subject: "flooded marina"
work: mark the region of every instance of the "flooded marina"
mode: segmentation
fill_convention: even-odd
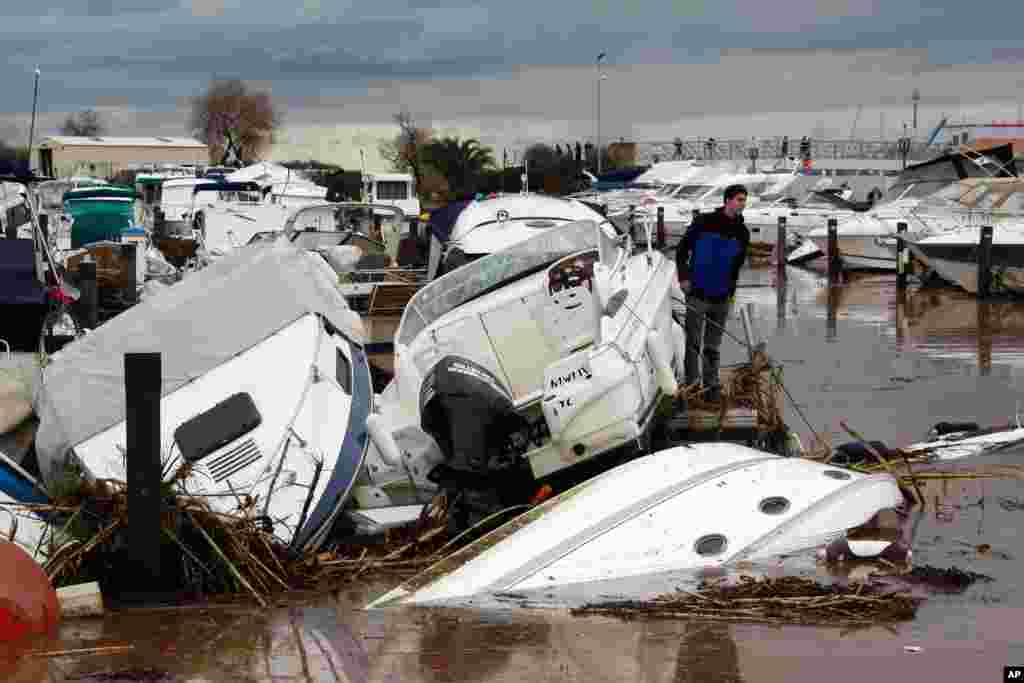
[[[958,590],[912,585],[911,591],[926,598],[912,622],[861,629],[761,625],[690,620],[637,620],[572,616],[570,608],[599,600],[652,597],[688,583],[693,577],[666,575],[489,600],[442,609],[411,608],[364,611],[363,605],[393,587],[402,577],[382,576],[350,582],[331,594],[293,596],[266,610],[241,604],[111,611],[106,618],[65,621],[58,633],[2,653],[0,677],[9,681],[419,681],[619,680],[734,681],[890,680],[909,676],[939,680],[996,680],[1004,665],[1024,663],[1024,647],[1015,627],[1024,613],[1018,562],[1024,551],[1015,531],[1024,513],[1024,469],[1019,450],[914,469],[967,470],[974,478],[921,480],[925,504],[897,523],[914,550],[914,565],[975,572],[992,578]],[[836,445],[852,440],[838,421],[891,447],[918,441],[939,421],[974,421],[985,427],[1014,421],[1022,393],[1019,376],[1024,342],[1016,332],[1024,320],[1024,304],[1006,301],[980,302],[953,289],[914,286],[898,293],[893,275],[858,276],[830,292],[822,276],[790,268],[785,289],[774,287],[774,269],[746,270],[742,275],[736,303],[751,312],[755,334],[766,342],[769,355],[784,366],[784,383],[798,405],[786,404],[786,420],[808,446],[817,434]],[[772,571],[828,578],[811,554],[788,558]],[[729,340],[723,347],[723,365],[742,363],[748,351]],[[728,330],[742,339],[738,317],[734,316]],[[835,578],[865,570],[846,565]]]

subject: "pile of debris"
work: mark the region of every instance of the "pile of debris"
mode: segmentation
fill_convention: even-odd
[[[574,615],[595,615],[612,616],[627,620],[646,618],[698,618],[755,623],[822,625],[830,626],[870,625],[912,620],[922,599],[903,592],[886,592],[878,586],[865,581],[844,586],[837,584],[824,586],[811,579],[799,577],[765,578],[742,576],[738,584],[704,581],[697,592],[689,592],[678,589],[676,594],[660,597],[648,602],[629,601],[587,605],[572,611]]]
[[[213,511],[203,498],[174,494],[175,483],[183,476],[181,469],[164,484],[164,509],[161,520],[165,557],[177,556],[177,562],[164,562],[160,589],[194,597],[233,594],[248,594],[264,607],[274,592],[323,588],[378,571],[415,571],[440,558],[438,552],[447,552],[447,507],[442,497],[427,506],[417,526],[393,531],[373,544],[338,545],[315,553],[294,553],[266,530],[256,511],[255,501],[242,499],[239,513],[230,515]],[[51,517],[44,570],[55,588],[92,581],[119,582],[118,572],[134,565],[127,560],[128,493],[124,482],[101,480],[93,484],[79,485],[76,490],[56,491],[53,505],[31,506],[35,512]]]

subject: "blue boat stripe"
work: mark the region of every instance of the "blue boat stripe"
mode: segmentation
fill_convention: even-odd
[[[373,391],[368,363],[365,353],[349,340],[352,372],[352,397],[346,434],[329,480],[323,494],[310,514],[304,527],[296,532],[294,547],[301,549],[320,532],[321,528],[335,518],[337,510],[348,496],[362,465],[368,442],[368,431],[366,421],[371,411]]]

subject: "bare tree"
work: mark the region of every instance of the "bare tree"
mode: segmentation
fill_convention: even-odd
[[[69,115],[65,120],[61,128],[61,134],[69,136],[95,137],[103,135],[106,131],[106,126],[98,112],[92,109],[86,109],[75,114]]]
[[[276,131],[281,127],[282,113],[274,106],[269,93],[252,91],[239,79],[213,80],[204,94],[193,99],[189,122],[189,128],[194,136],[210,146],[211,161],[219,157],[219,165],[226,165],[232,159],[241,163],[253,160],[260,151],[274,142]]]
[[[385,140],[380,143],[378,150],[381,156],[392,165],[396,171],[412,173],[418,188],[424,175],[423,150],[433,141],[433,131],[428,127],[421,127],[417,125],[411,113],[404,109],[393,116],[393,120],[399,127],[399,132],[392,140]]]

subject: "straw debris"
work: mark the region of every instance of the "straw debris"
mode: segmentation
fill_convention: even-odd
[[[677,593],[660,597],[644,602],[628,601],[586,605],[571,611],[576,616],[596,615],[617,617],[624,620],[693,618],[754,623],[860,626],[900,622],[913,619],[923,599],[901,592],[886,592],[879,586],[866,582],[852,582],[846,586],[835,584],[826,587],[811,579],[797,577],[761,578],[742,576],[736,585],[704,581],[696,593],[677,589]]]
[[[317,552],[295,553],[272,534],[256,512],[257,502],[242,496],[238,511],[229,515],[213,511],[204,499],[174,493],[174,483],[181,478],[180,470],[165,483],[162,520],[164,571],[162,590],[175,591],[192,597],[231,594],[246,595],[265,607],[274,594],[289,590],[320,589],[373,572],[394,571],[414,571],[437,559],[431,556],[447,542],[447,502],[440,496],[427,507],[416,526],[392,532],[372,544],[339,545]],[[53,506],[25,506],[50,517],[44,568],[55,588],[88,581],[117,581],[118,572],[129,572],[126,537],[128,504],[126,483],[105,479],[91,483],[80,483],[76,491],[67,482],[58,482]]]

